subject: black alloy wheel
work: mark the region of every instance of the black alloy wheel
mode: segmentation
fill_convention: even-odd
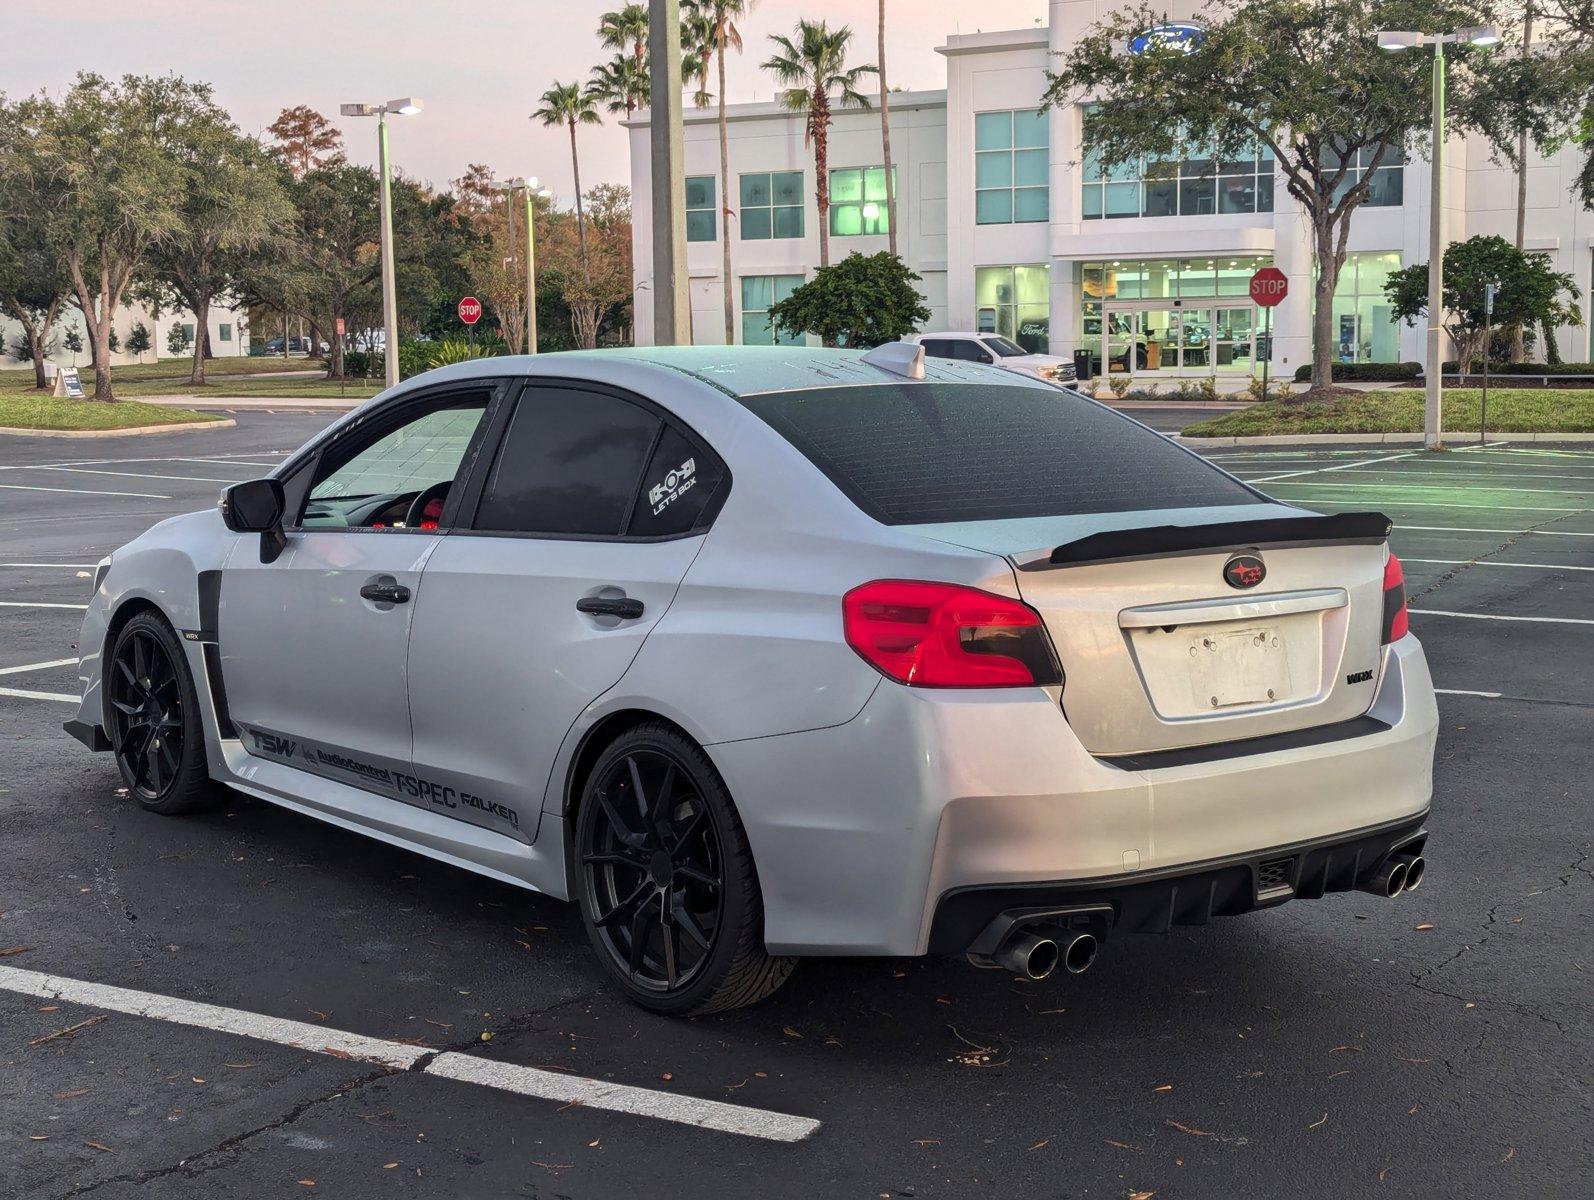
[[[589,936],[609,972],[633,1000],[657,1011],[681,1014],[713,1011],[753,1002],[772,992],[789,974],[796,960],[770,957],[763,950],[761,901],[746,839],[723,785],[702,751],[669,726],[651,724],[629,731],[603,753],[588,779],[577,827],[576,854],[581,904]]]
[[[120,772],[130,791],[144,807],[163,813],[176,813],[196,807],[206,799],[209,786],[194,689],[176,636],[162,619],[150,612],[136,617],[118,634],[105,677],[108,731]]]

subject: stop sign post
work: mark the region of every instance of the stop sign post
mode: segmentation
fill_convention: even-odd
[[[1264,346],[1262,399],[1268,399],[1268,379],[1272,348],[1270,336],[1270,310],[1284,300],[1288,292],[1288,278],[1278,268],[1269,266],[1259,269],[1252,276],[1249,285],[1249,293],[1254,303],[1264,309],[1264,325],[1263,334]]]
[[[458,302],[457,309],[457,314],[460,320],[466,325],[470,344],[474,346],[474,326],[480,320],[482,313],[482,305],[479,299],[473,295],[467,295]]]

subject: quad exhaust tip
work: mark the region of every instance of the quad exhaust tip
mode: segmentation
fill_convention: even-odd
[[[1093,965],[1099,946],[1098,939],[1090,933],[1059,929],[1020,930],[1009,939],[995,957],[995,961],[1004,968],[1031,980],[1037,981],[1047,978],[1061,965],[1071,974],[1082,974]]]
[[[1406,866],[1406,875],[1402,889],[1403,893],[1415,891],[1420,887],[1425,875],[1425,859],[1422,855],[1406,854],[1402,854],[1394,856]]]
[[[1423,855],[1407,853],[1397,853],[1391,855],[1373,872],[1357,885],[1360,890],[1388,898],[1417,890],[1425,878],[1426,863]]]

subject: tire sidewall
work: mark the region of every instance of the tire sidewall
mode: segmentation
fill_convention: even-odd
[[[733,967],[737,948],[747,924],[758,910],[754,898],[741,886],[728,861],[733,854],[748,853],[745,837],[725,787],[703,753],[685,739],[666,730],[641,730],[624,733],[602,753],[589,774],[582,793],[572,857],[577,881],[577,899],[588,940],[606,972],[634,1003],[658,1012],[674,1015],[694,1013],[720,986]],[[664,755],[690,777],[707,810],[725,861],[725,882],[719,924],[708,961],[687,986],[672,994],[637,987],[615,963],[596,926],[592,889],[583,857],[587,851],[598,807],[593,798],[598,781],[604,778],[617,762],[640,749]]]

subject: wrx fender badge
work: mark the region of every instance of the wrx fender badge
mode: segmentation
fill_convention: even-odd
[[[1371,668],[1370,669],[1352,673],[1346,676],[1346,683],[1352,685],[1367,682],[1373,680],[1374,672]]]

